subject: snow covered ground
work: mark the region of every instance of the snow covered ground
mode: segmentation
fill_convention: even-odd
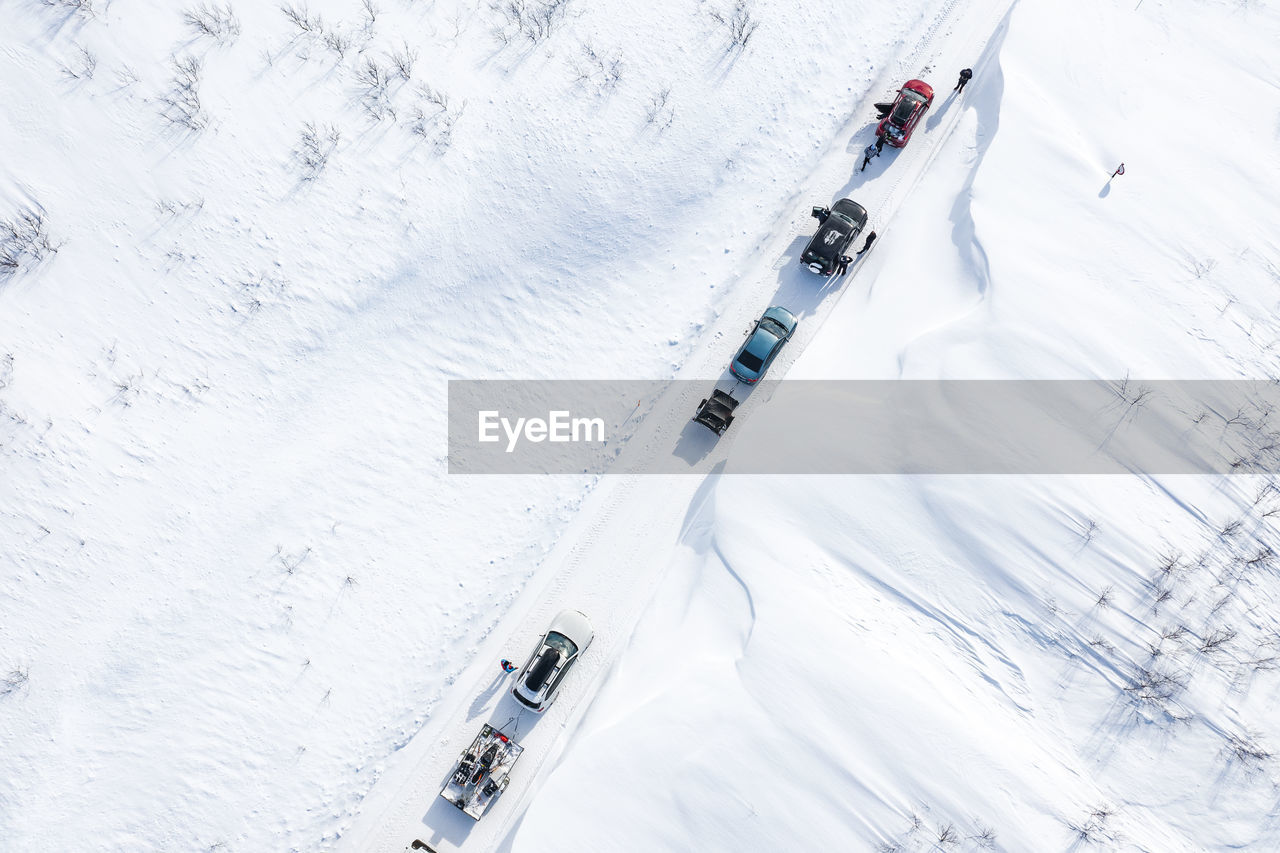
[[[512,839],[512,851],[660,849],[733,850],[1273,850],[1280,846],[1274,752],[1280,737],[1275,497],[1268,478],[728,478],[712,482],[684,531],[659,592]],[[1267,377],[1275,375],[1278,195],[1275,157],[1280,66],[1266,48],[1280,33],[1280,16],[1258,4],[1060,4],[1022,0],[1000,44],[964,95],[965,117],[839,307],[787,375],[791,378]],[[1124,159],[1127,174],[1108,183],[1107,174]]]
[[[1276,849],[1277,624],[1270,510],[1280,503],[1261,478],[675,478],[676,482],[445,476],[444,400],[448,378],[715,377],[746,322],[775,297],[805,300],[801,335],[772,375],[796,377],[1267,377],[1275,372],[1280,13],[1260,2],[1021,3],[920,1],[841,7],[757,0],[747,48],[731,46],[732,3],[567,3],[548,37],[531,40],[489,3],[337,0],[294,5],[301,27],[273,4],[234,3],[238,26],[203,36],[182,17],[198,4],[116,0],[88,14],[31,0],[0,0],[0,219],[42,212],[53,252],[22,254],[0,292],[0,849],[207,850],[401,849],[413,836],[450,848],[526,851],[937,849],[1008,849]],[[521,654],[549,609],[579,597],[600,603],[589,669],[531,734],[502,811],[471,832],[442,822],[432,802],[445,764],[496,704],[492,660]],[[882,242],[840,290],[807,297],[786,253],[808,228],[807,206],[847,194],[870,199]],[[912,147],[851,175],[870,132],[870,103],[923,72],[940,97]],[[978,72],[961,100],[945,96],[961,64]]]

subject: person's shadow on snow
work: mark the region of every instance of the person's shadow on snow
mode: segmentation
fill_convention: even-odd
[[[488,686],[477,696],[468,710],[467,717],[468,722],[474,719],[484,711],[494,694],[503,684],[507,678],[508,673],[500,672]]]
[[[932,132],[941,122],[943,117],[954,100],[957,93],[952,91],[950,95],[940,104],[936,110],[931,110],[931,113],[926,120],[924,128],[926,132]]]

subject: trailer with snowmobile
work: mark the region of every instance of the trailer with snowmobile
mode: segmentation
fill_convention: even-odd
[[[478,735],[464,752],[440,795],[474,820],[479,820],[508,785],[510,771],[523,751],[522,747],[502,732],[485,723]]]

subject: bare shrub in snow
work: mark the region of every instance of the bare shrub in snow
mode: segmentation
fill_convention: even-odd
[[[390,54],[390,62],[396,73],[402,80],[407,81],[411,79],[414,67],[418,57],[418,53],[410,48],[406,41],[402,50],[394,51]]]
[[[1103,608],[1109,607],[1113,602],[1114,586],[1108,585],[1101,590],[1095,602],[1096,606]]]
[[[389,88],[392,74],[388,68],[381,65],[373,57],[366,57],[356,70],[356,81],[361,89],[361,103],[367,115],[374,121],[380,121],[384,118],[396,119],[396,112],[391,102]]]
[[[420,100],[413,110],[410,125],[410,131],[423,139],[431,142],[436,153],[441,154],[451,146],[454,126],[465,108],[465,102],[456,107],[453,101],[443,90],[435,89],[425,83],[416,88]]]
[[[117,70],[115,75],[117,83],[122,87],[126,87],[141,81],[141,77],[133,67],[126,64]]]
[[[996,843],[997,837],[996,831],[991,827],[979,824],[975,835],[970,836],[970,840],[975,841],[977,846],[984,849],[993,849]]]
[[[340,140],[340,132],[331,125],[319,126],[309,121],[304,124],[301,134],[299,146],[295,152],[296,158],[302,168],[304,180],[313,180],[322,172],[330,155]]]
[[[86,17],[92,17],[96,12],[95,0],[41,0],[42,5],[53,8],[65,11],[71,14],[77,14]]]
[[[93,79],[97,66],[97,56],[83,46],[78,46],[75,63],[69,64],[62,64],[61,69],[64,74],[74,79]]]
[[[51,254],[59,251],[50,238],[44,213],[40,210],[26,209],[20,211],[13,218],[0,221],[0,276],[10,276],[35,267]]]
[[[1156,392],[1148,386],[1132,383],[1127,374],[1125,378],[1119,382],[1116,388],[1117,395],[1129,411],[1143,408],[1151,399]]]
[[[363,87],[376,90],[385,90],[389,83],[389,76],[387,70],[371,57],[366,57],[364,62],[356,69],[356,80]]]
[[[1169,577],[1182,567],[1183,555],[1181,551],[1171,550],[1160,555],[1158,559],[1158,568],[1162,575]]]
[[[667,85],[652,96],[646,109],[646,124],[655,127],[659,130],[664,130],[670,127],[674,120],[674,109],[668,104],[672,89]]]
[[[175,74],[170,90],[161,97],[162,115],[172,124],[183,127],[189,130],[198,131],[207,124],[199,94],[202,66],[201,61],[192,55],[180,58],[175,58],[173,63]]]
[[[1227,749],[1233,759],[1247,765],[1259,765],[1270,760],[1273,756],[1272,752],[1263,745],[1258,737],[1249,733],[1235,733],[1228,737]]]
[[[1115,836],[1108,828],[1107,824],[1112,813],[1109,807],[1101,806],[1092,809],[1083,821],[1068,823],[1069,827],[1080,841],[1092,844],[1115,841]]]
[[[323,21],[319,15],[312,15],[305,3],[296,4],[286,3],[279,6],[282,12],[301,32],[311,34],[318,33],[323,30]]]
[[[1176,696],[1185,686],[1181,677],[1173,673],[1152,668],[1139,667],[1135,675],[1123,689],[1137,701],[1153,704],[1162,707]]]
[[[940,844],[955,844],[959,842],[960,838],[959,834],[954,825],[950,823],[938,827],[937,842]]]
[[[1152,607],[1152,612],[1158,614],[1161,605],[1171,600],[1174,595],[1172,588],[1157,589],[1157,594]]]
[[[309,556],[312,550],[309,546],[305,547],[302,551],[294,555],[285,554],[281,545],[277,545],[275,556],[285,570],[286,574],[291,575],[296,571]]]
[[[1237,632],[1231,628],[1222,628],[1213,631],[1203,639],[1199,647],[1200,652],[1206,652],[1221,651],[1222,647],[1236,638]]]
[[[619,51],[608,55],[597,52],[591,44],[588,42],[581,45],[580,56],[573,64],[576,75],[575,80],[578,84],[593,86],[601,93],[613,90],[622,81],[622,57]]]
[[[1237,519],[1227,523],[1222,527],[1219,533],[1221,537],[1228,538],[1236,535],[1241,530],[1243,523],[1243,519]]]
[[[362,8],[364,12],[366,23],[366,29],[373,27],[376,22],[379,11],[380,11],[373,0],[362,0]]]
[[[1184,265],[1193,278],[1198,280],[1202,279],[1211,274],[1216,267],[1217,263],[1215,259],[1211,258],[1200,259],[1190,255],[1187,255],[1184,260]]]
[[[548,38],[567,12],[571,0],[499,0],[491,5],[491,9],[502,17],[502,22],[493,29],[494,36],[503,44],[523,39],[535,44]]]
[[[174,217],[202,209],[204,204],[204,197],[198,197],[189,201],[183,201],[171,199],[158,199],[155,203],[155,209],[158,214]]]
[[[4,696],[16,692],[28,683],[29,677],[28,671],[18,668],[14,668],[0,678],[0,696]]]
[[[728,50],[739,51],[745,50],[758,26],[758,22],[754,18],[746,0],[738,0],[732,9],[726,12],[713,9],[710,14],[713,19],[724,28],[730,38]]]
[[[352,45],[352,39],[350,35],[336,29],[325,30],[323,37],[323,41],[326,47],[337,55],[340,60],[344,58]]]
[[[229,43],[241,34],[241,25],[230,4],[222,6],[202,4],[196,8],[185,11],[182,20],[199,36],[207,36],[221,43]]]

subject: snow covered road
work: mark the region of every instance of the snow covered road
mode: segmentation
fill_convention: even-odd
[[[404,748],[362,806],[360,818],[342,840],[346,850],[400,851],[417,837],[439,850],[499,850],[509,839],[555,757],[565,748],[589,699],[626,641],[699,505],[698,495],[732,451],[734,430],[717,441],[689,419],[698,402],[687,383],[676,383],[647,413],[623,454],[676,454],[678,441],[688,436],[708,448],[683,477],[605,477],[524,594],[478,652],[476,660],[421,732]],[[939,93],[931,115],[904,150],[889,150],[863,174],[856,170],[873,125],[871,103],[911,76],[942,76],[943,70],[973,65],[979,75],[998,72],[996,55],[1010,0],[952,1],[907,42],[912,46],[899,61],[884,70],[797,197],[795,208],[760,254],[757,265],[735,285],[734,303],[742,314],[724,316],[676,378],[714,375],[735,347],[732,330],[767,304],[782,304],[802,319],[795,337],[771,369],[770,378],[781,379],[843,296],[872,287],[865,272],[874,254],[851,267],[848,277],[823,282],[799,267],[796,255],[811,226],[807,205],[848,196],[867,206],[871,216],[868,228],[884,234],[965,111],[963,99]],[[523,713],[508,695],[510,680],[495,682],[493,661],[504,654],[520,661],[556,613],[568,607],[588,613],[596,628],[596,638],[555,705],[539,719]],[[503,728],[513,716],[524,751],[508,790],[477,826],[435,796],[458,756],[483,721]],[[739,408],[739,423],[767,401],[752,393]]]

